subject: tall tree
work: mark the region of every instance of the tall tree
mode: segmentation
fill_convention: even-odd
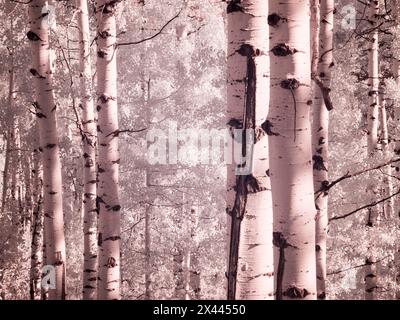
[[[330,106],[325,103],[324,96],[330,92],[331,70],[333,66],[333,33],[334,11],[334,0],[312,0],[313,6],[313,17],[315,17],[315,21],[312,32],[313,36],[313,53],[311,75],[315,82],[313,102],[313,124],[312,129],[314,186],[315,190],[324,190],[325,185],[328,180],[328,154],[329,132],[329,114]],[[316,261],[317,283],[317,295],[318,299],[325,299],[326,263],[327,234],[328,222],[328,192],[322,192],[316,194],[315,204],[317,212],[316,221]]]
[[[84,205],[83,210],[84,253],[83,276],[83,299],[89,300],[96,299],[97,295],[97,222],[96,197],[96,185],[97,181],[96,166],[96,125],[94,115],[94,107],[92,95],[92,78],[90,52],[90,40],[89,17],[87,0],[76,0],[76,4],[78,11],[79,39],[80,47],[80,78],[82,121],[83,158],[84,162],[84,188],[83,201]]]
[[[228,177],[227,210],[230,222],[229,231],[230,237],[228,270],[228,299],[273,299],[273,259],[272,236],[272,204],[268,171],[269,167],[268,156],[268,140],[265,134],[269,129],[265,127],[268,110],[269,86],[268,57],[268,25],[267,21],[268,9],[268,2],[263,0],[246,0],[238,1],[234,0],[229,2],[227,7],[228,21],[228,125],[233,129],[240,129],[252,132],[255,137],[254,142],[242,138],[241,145],[242,155],[246,157],[248,172],[241,172],[238,162],[228,166]]]
[[[367,3],[368,7],[367,10],[368,12],[367,19],[370,24],[368,56],[368,83],[369,89],[368,93],[369,101],[367,117],[368,125],[368,134],[367,138],[368,154],[368,158],[372,161],[376,157],[378,149],[379,106],[379,28],[377,27],[379,14],[379,1],[375,0],[371,0]],[[377,287],[377,281],[376,258],[372,252],[373,248],[373,243],[369,242],[368,255],[366,259],[365,278],[366,287],[365,288],[365,300],[374,300]],[[372,227],[376,226],[379,220],[379,216],[378,208],[375,206],[368,209],[369,212],[368,217],[367,226]],[[377,186],[374,178],[371,174],[367,190],[372,200],[374,199],[377,192]]]
[[[311,126],[309,116],[311,102],[310,51],[310,39],[309,0],[296,0],[288,2],[270,1],[270,6],[268,20],[270,27],[271,90],[270,111],[265,127],[269,136],[270,150],[270,170],[274,216],[274,227],[273,240],[277,251],[275,256],[280,257],[275,262],[276,290],[276,299],[316,299],[315,232],[315,214],[312,161]]]
[[[97,29],[97,91],[98,97],[97,101],[98,121],[98,187],[96,200],[99,212],[98,229],[99,260],[98,299],[120,299],[120,211],[121,207],[119,201],[119,161],[118,134],[119,136],[117,97],[117,76],[116,11],[119,1],[97,0],[96,5]]]
[[[56,112],[57,106],[54,99],[53,86],[53,77],[50,65],[50,52],[49,25],[46,16],[46,9],[47,1],[43,0],[32,0],[29,4],[29,29],[27,36],[31,43],[32,59],[32,67],[29,72],[33,75],[36,97],[34,104],[39,125],[40,139],[40,145],[39,149],[42,153],[43,171],[43,207],[45,219],[46,239],[46,250],[47,264],[54,266],[56,275],[56,284],[55,289],[49,288],[49,299],[65,299],[66,294],[65,289],[65,250],[64,223],[62,201],[62,184],[60,154],[57,131],[57,123]]]

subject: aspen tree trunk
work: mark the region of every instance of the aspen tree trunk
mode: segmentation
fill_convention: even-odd
[[[52,73],[50,69],[49,32],[49,27],[42,13],[43,6],[47,3],[43,0],[34,0],[29,3],[29,12],[30,18],[29,29],[27,36],[31,43],[32,57],[32,67],[30,71],[33,75],[37,101],[35,102],[36,114],[38,119],[40,135],[40,148],[42,152],[43,170],[43,206],[45,218],[46,237],[47,263],[55,267],[56,277],[56,289],[49,289],[49,299],[65,299],[66,294],[65,289],[65,246],[63,212],[62,203],[62,185],[60,155],[57,133],[56,104],[54,100],[52,78]]]
[[[6,207],[7,199],[8,184],[9,178],[9,173],[11,146],[11,138],[9,132],[9,130],[7,130],[7,134],[5,135],[6,141],[5,160],[3,172],[2,191],[2,195],[1,212],[4,212]]]
[[[331,76],[331,69],[333,65],[333,44],[334,0],[321,0],[320,3],[319,15],[315,15],[319,21],[315,23],[320,26],[311,32],[314,33],[314,52],[315,56],[313,61],[316,65],[312,67],[312,77],[319,76],[325,87],[330,88]],[[329,181],[328,172],[329,115],[329,111],[324,101],[323,96],[319,87],[315,84],[314,88],[313,111],[313,124],[312,128],[313,140],[313,162],[314,186],[315,190],[322,190],[327,181]],[[317,212],[316,221],[316,261],[317,283],[317,299],[326,299],[325,287],[326,275],[326,258],[328,218],[328,192],[316,195],[315,204]],[[316,4],[320,0],[313,0]]]
[[[268,119],[265,125],[269,136],[270,150],[270,169],[274,215],[274,243],[279,259],[275,261],[276,293],[276,299],[316,299],[315,220],[316,212],[314,202],[311,135],[311,126],[309,116],[311,102],[310,51],[310,41],[309,0],[296,0],[288,2],[270,1],[270,7],[268,21],[270,26],[271,70],[271,90],[270,111]]]
[[[1,212],[5,211],[7,202],[8,192],[9,186],[8,188],[10,165],[11,160],[12,162],[13,135],[13,131],[15,127],[15,119],[13,107],[14,97],[14,84],[15,80],[14,55],[12,51],[11,55],[11,59],[10,63],[11,67],[9,70],[9,86],[7,102],[8,104],[8,119],[10,128],[6,132],[6,140],[5,161],[3,175],[3,183]]]
[[[31,262],[30,285],[30,296],[31,300],[41,300],[41,269],[43,264],[42,260],[43,226],[43,221],[42,204],[43,198],[41,190],[42,186],[42,182],[41,179],[36,179],[41,181],[37,185],[35,184],[38,195],[37,200],[35,201],[33,214],[32,229],[31,256]]]
[[[174,295],[176,299],[181,300],[183,300],[185,296],[185,283],[184,262],[184,254],[183,249],[176,247],[175,246],[175,251],[173,255],[173,273],[175,281],[175,291]]]
[[[369,90],[368,94],[369,98],[369,102],[367,119],[368,123],[368,135],[367,139],[368,145],[368,157],[373,160],[377,156],[378,144],[379,110],[379,46],[378,39],[379,29],[375,28],[378,22],[376,17],[379,13],[379,1],[372,0],[368,2],[368,21],[370,22],[373,29],[370,34],[370,46],[368,52],[368,60]],[[365,300],[373,300],[375,299],[377,284],[376,259],[374,255],[370,252],[373,250],[373,243],[369,243],[368,251],[368,255],[366,259],[365,278]],[[368,220],[367,225],[372,228],[378,223],[379,217],[378,209],[376,206],[369,208]],[[370,195],[371,199],[374,200],[377,193],[377,186],[373,176],[371,173],[369,185],[367,191]]]
[[[189,247],[186,251],[184,258],[184,286],[185,294],[184,299],[186,300],[190,300],[190,275],[191,255],[191,251]]]
[[[145,219],[145,268],[146,266],[145,275],[145,299],[149,301],[152,297],[151,286],[151,254],[150,247],[151,243],[150,224],[150,219],[151,209],[149,205],[146,206]]]
[[[369,90],[368,127],[368,152],[370,156],[376,153],[378,145],[379,105],[379,50],[378,36],[379,32],[378,29],[374,29],[370,35],[370,46],[368,50],[368,63],[369,85]],[[368,18],[373,27],[378,23],[375,15],[379,14],[379,1],[370,1]]]
[[[120,299],[120,211],[121,207],[119,201],[119,164],[118,133],[117,80],[116,18],[115,13],[119,1],[97,0],[96,5],[97,31],[98,38],[97,43],[97,89],[98,99],[97,103],[98,117],[98,179],[97,202],[99,213],[98,227],[99,262],[98,299]]]
[[[195,301],[196,300],[200,300],[201,298],[201,280],[199,268],[198,263],[199,265],[198,259],[195,254],[194,254],[191,259],[190,281],[190,285],[193,291]]]
[[[23,166],[24,174],[24,185],[25,189],[24,200],[25,205],[24,208],[24,220],[27,226],[29,222],[30,229],[32,227],[33,219],[34,206],[33,193],[32,187],[33,185],[32,178],[32,174],[34,171],[34,165],[33,161],[34,161],[32,157],[27,157]],[[28,145],[26,149],[30,148],[29,147]]]
[[[241,143],[242,154],[246,154],[247,161],[246,166],[251,169],[244,174],[237,173],[240,167],[239,162],[228,166],[227,205],[229,233],[228,288],[227,298],[231,300],[238,299],[273,299],[273,267],[272,230],[272,205],[269,179],[268,174],[269,165],[268,158],[268,140],[265,134],[266,130],[265,123],[268,111],[269,88],[268,51],[268,2],[263,0],[248,0],[236,1],[229,1],[227,8],[228,20],[228,102],[227,113],[229,118],[228,123],[231,129],[245,129],[254,133],[255,145],[247,145],[245,138]]]
[[[18,118],[14,117],[13,125],[12,125],[10,137],[11,139],[11,165],[10,170],[11,172],[10,177],[11,181],[10,186],[10,205],[9,209],[12,214],[12,226],[13,230],[12,235],[13,241],[18,241],[18,234],[21,227],[23,218],[20,211],[19,199],[20,175],[20,138],[18,124]],[[11,112],[15,112],[12,107]],[[13,245],[18,246],[18,242]]]
[[[391,155],[389,148],[389,140],[387,119],[386,104],[386,100],[382,94],[380,104],[381,102],[381,129],[382,133],[381,142],[383,157],[385,161],[390,161]],[[385,198],[393,194],[392,170],[391,166],[386,166],[384,169],[383,184],[382,189],[383,187],[383,194]],[[383,204],[384,218],[389,219],[393,218],[394,214],[394,198],[392,197],[387,201]]]
[[[87,0],[76,0],[76,6],[78,10],[79,41],[80,45],[80,89],[82,116],[82,124],[84,133],[83,140],[84,181],[83,208],[84,257],[83,272],[83,300],[93,300],[97,298],[97,221],[96,198],[96,185],[97,181],[96,166],[96,125],[94,117],[94,107],[92,95],[92,80],[90,50],[90,41],[89,18]]]

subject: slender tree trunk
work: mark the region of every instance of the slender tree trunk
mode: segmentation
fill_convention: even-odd
[[[274,229],[273,238],[279,259],[275,260],[276,292],[276,299],[316,299],[316,286],[315,221],[316,212],[314,202],[311,135],[311,126],[309,116],[311,102],[310,51],[310,42],[309,1],[305,0],[297,0],[288,2],[270,1],[270,7],[268,21],[270,26],[271,50],[271,89],[270,112],[265,126],[269,135],[270,149],[270,169],[274,215]]]
[[[36,94],[37,99],[35,103],[36,113],[38,119],[40,135],[40,150],[42,151],[43,171],[43,206],[45,218],[47,263],[54,266],[56,274],[56,289],[49,289],[49,299],[65,299],[66,294],[65,289],[65,246],[63,212],[62,201],[62,185],[60,155],[57,132],[56,105],[53,94],[52,75],[50,64],[49,35],[49,27],[43,14],[42,10],[47,1],[43,0],[32,0],[29,4],[29,12],[30,18],[29,29],[27,36],[31,43],[32,57],[32,67],[30,71],[33,76]]]
[[[184,258],[184,265],[183,263],[184,269],[184,292],[185,290],[184,299],[187,300],[191,300],[190,291],[191,291],[190,286],[190,275],[191,255],[191,249],[190,247],[186,250]]]
[[[194,299],[199,300],[201,299],[201,274],[199,270],[200,269],[198,263],[199,265],[198,259],[194,253],[191,259],[190,280],[190,285],[193,291],[194,297]]]
[[[383,157],[385,161],[389,161],[391,158],[391,153],[389,147],[389,140],[387,119],[386,104],[386,100],[382,94],[381,99],[381,129],[382,133],[381,142]],[[385,198],[393,194],[392,167],[387,165],[384,169],[383,184],[382,188],[383,190],[382,194]],[[388,220],[394,217],[394,198],[392,197],[387,201],[383,204],[383,208],[384,218]]]
[[[90,41],[89,18],[87,0],[76,0],[76,4],[78,11],[79,41],[80,45],[80,89],[82,116],[82,125],[84,133],[82,137],[83,141],[83,155],[84,167],[83,222],[84,244],[83,283],[83,300],[93,300],[97,298],[97,229],[96,188],[97,179],[96,168],[96,125],[94,115],[94,107],[92,95],[92,80],[90,50]]]
[[[10,205],[9,210],[12,214],[12,241],[15,241],[14,246],[17,247],[18,245],[18,235],[22,225],[23,218],[20,209],[19,197],[20,179],[20,137],[18,123],[18,118],[14,116],[13,126],[12,124],[10,137],[11,139],[11,154],[10,181],[11,179],[10,188]],[[15,112],[12,107],[11,112]]]
[[[5,161],[3,175],[3,181],[2,186],[3,188],[2,193],[2,197],[1,212],[5,212],[8,194],[8,185],[9,179],[10,163],[12,160],[13,137],[13,133],[15,118],[13,107],[14,101],[14,87],[15,79],[14,56],[13,51],[10,56],[11,59],[10,64],[11,66],[9,70],[9,81],[8,100],[7,98],[8,106],[8,113],[7,111],[8,118],[9,128],[6,132],[6,140]]]
[[[231,129],[241,129],[255,133],[255,144],[245,140],[241,141],[242,155],[246,155],[248,171],[240,173],[240,163],[235,163],[228,166],[227,210],[229,217],[229,255],[227,276],[228,280],[228,299],[273,299],[273,268],[272,227],[272,206],[269,177],[268,142],[265,125],[268,112],[269,87],[268,52],[268,2],[263,0],[250,0],[236,1],[229,1],[227,8],[228,20],[228,124]]]
[[[37,201],[34,206],[33,219],[32,226],[31,257],[30,289],[30,296],[31,300],[41,300],[41,269],[43,264],[42,259],[43,228],[42,197],[42,191],[41,193],[42,183],[40,179],[40,183],[37,185],[38,189],[37,188],[38,196]]]
[[[173,255],[173,272],[175,283],[175,291],[174,295],[176,299],[181,300],[185,299],[185,283],[184,262],[184,253],[182,248],[175,247],[175,251]]]
[[[149,301],[152,297],[151,286],[151,275],[152,271],[151,262],[151,244],[150,223],[151,218],[150,220],[151,209],[149,205],[146,205],[145,218],[145,269],[146,267],[145,274],[145,299]]]
[[[99,229],[99,266],[98,299],[120,299],[120,211],[121,207],[119,201],[119,164],[118,133],[117,80],[116,18],[115,13],[119,1],[97,0],[96,5],[97,29],[97,85],[98,103],[97,107],[98,113],[98,179],[97,202],[99,213],[98,225]]]
[[[7,199],[8,195],[8,189],[9,174],[11,147],[11,140],[10,133],[9,135],[10,130],[7,130],[7,134],[5,135],[6,141],[5,159],[2,180],[3,180],[2,185],[2,195],[1,212],[4,212],[6,208]]]
[[[331,69],[333,65],[333,44],[334,0],[321,0],[320,3],[319,14],[315,14],[319,27],[312,31],[314,48],[313,47],[312,77],[319,76],[325,87],[330,88],[331,74]],[[324,101],[323,96],[319,87],[315,84],[314,88],[313,111],[313,125],[312,129],[313,139],[313,160],[314,186],[315,190],[321,190],[329,179],[328,174],[328,154],[329,132],[329,111]],[[326,273],[326,259],[328,216],[328,193],[318,194],[315,200],[315,205],[317,210],[316,223],[316,261],[317,283],[317,295],[318,299],[326,299],[325,289]],[[313,0],[315,4],[319,3],[319,0]]]
[[[368,158],[373,161],[377,154],[378,146],[379,109],[379,46],[378,39],[379,30],[376,26],[378,22],[377,20],[379,12],[379,1],[368,1],[368,20],[371,24],[372,31],[370,34],[370,46],[368,52],[368,62],[369,90],[368,94],[369,98],[369,105],[367,118],[368,122]],[[370,241],[368,249],[368,255],[366,259],[367,265],[365,269],[365,300],[374,300],[376,293],[377,276],[376,269],[376,259],[373,253],[372,254],[374,244]],[[367,226],[373,228],[379,221],[379,213],[377,207],[371,207],[369,210]],[[370,181],[367,190],[372,200],[374,200],[377,193],[377,187],[373,174],[370,175]]]
[[[32,216],[31,231],[32,235],[31,246],[31,259],[30,282],[30,300],[41,300],[41,269],[43,265],[43,223],[44,221],[42,203],[43,205],[43,184],[41,167],[40,162],[40,153],[37,147],[39,144],[39,134],[38,126],[36,123],[33,137],[33,167],[31,172],[32,190],[31,198],[32,208]]]

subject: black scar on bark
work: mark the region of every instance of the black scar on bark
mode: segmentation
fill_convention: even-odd
[[[241,129],[243,124],[241,120],[233,118],[232,118],[228,121],[227,125],[235,129]]]
[[[261,52],[259,49],[256,49],[251,45],[245,43],[244,45],[243,43],[237,51],[240,55],[245,56],[249,58],[257,56],[259,56]],[[248,76],[247,78],[249,78]]]
[[[101,109],[101,106],[99,105],[98,106],[97,104],[96,109],[98,113]]]
[[[97,56],[100,58],[105,58],[105,57],[107,54],[108,53],[103,50],[98,50],[97,52]]]
[[[316,252],[320,252],[321,251],[321,247],[318,245],[316,245],[315,250],[316,248]]]
[[[59,251],[55,253],[55,259],[54,266],[59,266],[63,264],[62,253]]]
[[[102,237],[102,233],[99,233],[98,236],[98,246],[100,246],[101,247],[103,242]]]
[[[35,115],[39,118],[48,118],[42,113],[39,112],[35,113]]]
[[[320,137],[318,143],[318,145],[322,145],[325,144],[325,138],[324,137]]]
[[[273,27],[277,26],[280,21],[282,20],[283,22],[288,20],[284,18],[275,13],[273,13],[268,16],[268,25],[269,25]]]
[[[28,31],[26,35],[27,35],[27,38],[31,41],[42,41],[41,39],[36,33],[32,31]]]
[[[106,242],[104,241],[116,241],[121,239],[121,237],[117,236],[113,236],[111,237],[106,238],[102,241]]]
[[[309,295],[310,294],[307,289],[303,288],[299,288],[295,286],[289,286],[291,287],[287,288],[283,295],[293,299],[302,299]]]
[[[293,78],[289,78],[289,79],[282,80],[280,84],[282,88],[290,90],[294,90],[299,88],[300,87],[300,83],[297,79]]]
[[[98,33],[99,37],[103,38],[104,39],[108,37],[113,36],[107,31],[103,31]]]
[[[104,94],[101,94],[98,99],[99,100],[103,103],[107,103],[110,100],[115,100],[115,98],[111,96],[108,96]]]
[[[313,158],[314,163],[313,165],[313,169],[319,171],[328,171],[326,167],[325,166],[323,157],[319,155],[313,155],[312,160]]]
[[[107,261],[107,264],[105,266],[109,268],[113,268],[113,267],[117,266],[117,264],[115,258],[111,257],[109,257]]]
[[[228,3],[227,8],[227,14],[229,14],[235,12],[243,12],[243,7],[239,4],[241,4],[241,0],[232,0]]]
[[[110,208],[112,209],[110,210],[115,211],[120,211],[121,207],[120,205],[116,205]]]
[[[36,77],[41,79],[45,79],[45,77],[39,74],[39,73],[36,69],[32,68],[30,68],[29,71],[32,75]]]
[[[296,54],[294,53],[298,52],[295,48],[291,48],[291,47],[284,43],[279,43],[271,49],[272,53],[276,56],[286,56]]]
[[[282,292],[283,280],[285,265],[285,253],[284,251],[289,245],[287,241],[281,232],[273,232],[273,245],[279,248],[279,253],[278,268],[277,272],[276,289],[276,300],[282,300]]]
[[[318,299],[321,300],[325,300],[326,298],[326,294],[324,291],[322,292],[318,295]]]
[[[273,126],[271,122],[268,120],[266,120],[266,121],[262,123],[261,127],[267,135],[272,136],[279,136],[279,134],[272,131]]]
[[[57,144],[48,144],[44,147],[47,149],[51,149],[57,146],[55,145]]]
[[[229,257],[227,277],[228,279],[228,291],[227,296],[228,300],[235,300],[238,265],[241,223],[246,212],[248,194],[251,193],[259,192],[265,189],[257,179],[252,175],[238,175],[236,178],[236,183],[234,188],[235,192],[235,198],[233,208],[228,214],[232,216],[230,239]],[[242,44],[237,51],[240,55],[247,57],[247,68],[245,82],[245,96],[244,117],[242,129],[256,129],[255,113],[256,103],[255,99],[256,93],[256,70],[255,57],[261,54],[260,50],[248,44]],[[245,137],[242,138],[242,155],[245,156],[248,151]],[[242,130],[244,136],[246,130]]]

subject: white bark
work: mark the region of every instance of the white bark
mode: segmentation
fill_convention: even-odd
[[[230,1],[227,8],[228,18],[228,124],[233,129],[249,129],[256,133],[258,140],[253,146],[247,146],[245,142],[241,143],[244,149],[252,149],[247,158],[252,159],[248,166],[252,164],[251,172],[246,175],[236,175],[235,170],[239,169],[237,164],[228,165],[227,206],[229,233],[230,238],[228,268],[228,299],[273,299],[273,269],[272,228],[272,206],[268,171],[269,167],[268,156],[268,140],[265,134],[264,125],[268,111],[269,83],[268,60],[268,2],[261,0],[244,0],[240,1]]]
[[[49,289],[49,299],[65,299],[66,294],[65,289],[65,246],[63,212],[62,203],[62,185],[60,155],[57,133],[56,105],[53,94],[52,73],[50,69],[49,30],[46,20],[42,14],[42,9],[46,2],[45,0],[32,0],[29,4],[29,15],[30,17],[29,28],[27,35],[31,43],[32,55],[32,65],[31,72],[33,76],[36,94],[36,114],[38,119],[40,135],[40,150],[42,151],[43,171],[43,206],[45,218],[47,263],[54,266],[56,270],[56,289]]]
[[[37,145],[39,144],[38,129],[36,125],[34,136],[33,167],[32,174],[33,172],[33,186],[32,199],[33,209],[32,222],[31,259],[30,282],[30,296],[31,300],[41,300],[41,269],[43,265],[43,221],[43,210],[42,206],[43,202],[43,187],[42,174],[40,164],[40,154]]]
[[[119,1],[97,0],[96,5],[97,29],[97,89],[98,99],[97,103],[98,117],[98,179],[97,202],[99,213],[98,227],[99,231],[99,266],[98,299],[120,299],[120,217],[119,190],[119,169],[118,128],[117,85],[117,71],[116,24],[115,11]]]
[[[96,184],[97,180],[96,167],[96,125],[94,115],[94,107],[92,95],[92,80],[90,50],[90,39],[89,18],[87,0],[76,0],[76,4],[78,12],[79,40],[80,46],[80,89],[82,117],[82,125],[84,133],[83,140],[84,181],[83,201],[84,205],[83,210],[84,255],[83,274],[83,299],[88,300],[92,300],[97,298],[97,221],[96,198]]]
[[[311,98],[310,55],[310,23],[309,0],[294,0],[289,2],[270,1],[269,19],[270,29],[271,88],[270,111],[266,125],[268,129],[270,148],[270,168],[274,214],[274,244],[276,249],[275,272],[277,290],[276,299],[316,299],[315,215],[312,158],[310,111]]]
[[[373,160],[377,154],[378,146],[379,109],[379,45],[378,41],[379,29],[375,28],[378,22],[377,17],[379,13],[379,1],[369,1],[368,15],[368,19],[371,23],[372,32],[370,34],[370,46],[368,52],[368,80],[369,90],[368,94],[369,98],[369,102],[367,118],[368,124],[368,135],[367,139],[368,153],[368,157]],[[365,300],[371,300],[375,299],[377,279],[376,266],[375,262],[376,258],[372,252],[374,244],[369,242],[368,252],[366,260],[367,265],[365,269],[366,274],[365,277]],[[378,207],[374,206],[369,209],[368,220],[367,225],[372,228],[379,222],[379,216]],[[371,173],[370,178],[370,182],[367,189],[372,201],[374,201],[377,193],[377,186],[373,175]]]
[[[389,161],[391,158],[391,153],[389,149],[389,140],[387,118],[386,105],[386,101],[382,94],[381,101],[381,130],[382,134],[381,137],[381,142],[382,150],[384,161]],[[385,198],[393,194],[392,167],[387,165],[384,169],[383,182],[382,180],[383,185],[382,187],[383,191],[382,193]],[[383,205],[383,213],[385,219],[392,219],[394,216],[394,196],[387,201]]]
[[[322,95],[320,88],[316,84],[314,87],[313,112],[313,160],[314,186],[315,190],[321,190],[326,182],[329,181],[328,173],[329,119],[329,112]],[[330,89],[331,75],[331,69],[333,65],[333,44],[334,0],[323,0],[320,2],[319,29],[314,31],[315,35],[319,34],[314,41],[314,50],[313,55],[317,51],[316,56],[312,58],[316,65],[312,71],[316,73],[326,87]],[[317,295],[318,299],[325,299],[326,263],[327,230],[328,226],[328,193],[318,194],[315,201],[315,205],[317,210],[316,223],[316,261],[317,283]],[[318,2],[318,0],[313,1]]]

